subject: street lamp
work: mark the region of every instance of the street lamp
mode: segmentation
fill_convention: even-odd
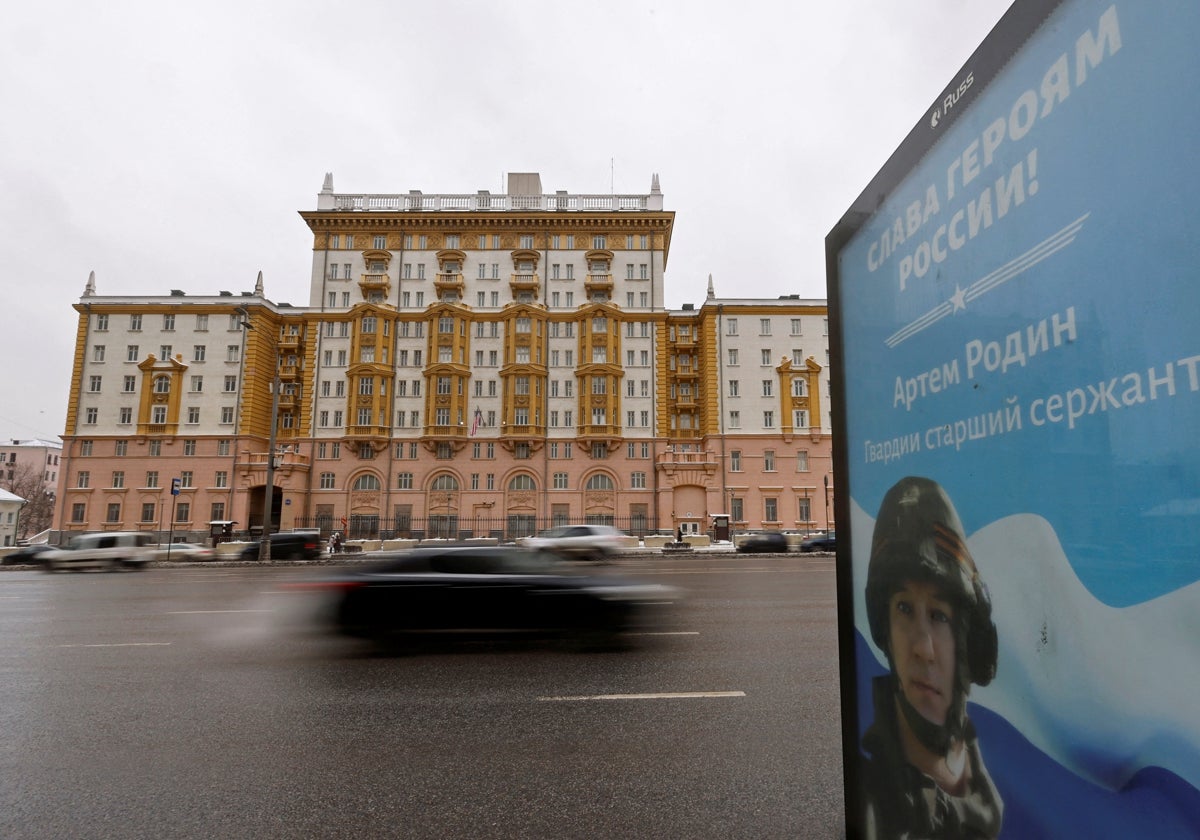
[[[272,396],[269,437],[264,488],[263,521],[258,558],[262,563],[270,560],[270,542],[269,537],[271,532],[273,501],[275,463],[276,453],[276,429],[278,421],[279,395],[281,384],[279,373],[279,347],[277,342],[274,346],[273,361],[273,375],[271,384]],[[241,325],[248,330],[256,329],[249,321],[246,310],[238,308],[243,318]]]
[[[829,475],[823,476],[825,501],[826,523],[826,531],[828,531],[830,527],[829,495]]]
[[[276,358],[275,369],[275,374],[272,380],[272,401],[265,484],[264,489],[264,506],[262,535],[259,546],[259,561],[265,562],[270,560],[270,543],[269,538],[272,519],[275,461],[276,457],[276,430],[278,411],[280,383],[280,378],[278,374],[278,362]]]

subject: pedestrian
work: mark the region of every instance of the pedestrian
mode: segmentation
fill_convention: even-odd
[[[967,714],[966,701],[971,684],[988,685],[996,671],[998,648],[990,598],[967,547],[962,524],[948,496],[938,484],[928,478],[910,477],[902,479],[885,494],[876,520],[867,575],[865,598],[871,637],[887,657],[890,673],[873,681],[874,721],[862,739],[867,757],[863,767],[866,837],[995,838],[1000,832],[1004,804],[985,767],[974,728]]]

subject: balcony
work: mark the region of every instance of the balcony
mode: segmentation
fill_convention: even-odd
[[[717,463],[716,455],[712,450],[698,451],[675,451],[671,446],[664,452],[658,453],[656,463],[659,467],[670,466],[674,467],[685,466],[716,467]]]
[[[510,277],[510,286],[514,299],[519,299],[521,293],[531,294],[535,300],[539,297],[540,287],[540,279],[538,274],[534,273],[513,273]]]
[[[294,354],[298,353],[302,343],[299,335],[288,334],[280,338],[278,344],[278,348],[281,355],[289,353]]]
[[[446,273],[440,272],[435,275],[434,285],[436,297],[440,300],[446,299],[447,294],[454,295],[454,299],[461,299],[464,293],[465,287],[462,273]]]
[[[373,294],[386,300],[390,295],[391,284],[389,275],[385,273],[366,273],[361,276],[359,285],[364,299],[371,300]]]
[[[279,368],[279,375],[281,380],[288,381],[294,381],[299,377],[301,372],[298,364],[282,364]]]

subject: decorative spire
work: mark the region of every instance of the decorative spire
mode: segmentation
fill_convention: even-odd
[[[255,296],[260,297],[264,297],[263,280],[263,274],[261,270],[258,273],[254,291]]]
[[[95,272],[94,270],[89,273],[89,277],[83,293],[83,297],[88,297],[95,296],[96,292],[95,279]]]
[[[331,193],[334,191],[333,182],[333,177],[331,172],[326,172],[321,192],[326,193]]]
[[[661,194],[661,190],[659,180],[659,175],[653,172],[652,177],[651,194]]]
[[[708,277],[707,296],[707,300],[715,300],[715,295],[712,274],[710,273]]]

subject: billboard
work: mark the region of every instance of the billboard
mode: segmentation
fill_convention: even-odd
[[[1189,0],[1018,0],[827,238],[839,531],[838,571],[848,829],[851,836],[1200,837],[1200,417],[1200,169],[1192,153],[1200,133],[1199,59],[1200,5]]]

